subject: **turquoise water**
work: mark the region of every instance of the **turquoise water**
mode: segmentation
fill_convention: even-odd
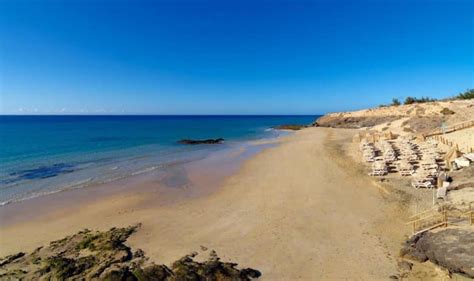
[[[248,141],[279,136],[282,132],[269,129],[273,126],[283,124],[309,124],[318,116],[0,116],[0,203],[4,204],[55,192],[114,180],[158,169],[170,164],[185,163],[206,157],[214,151],[231,148]],[[192,146],[176,144],[178,140],[186,138],[197,139],[218,138],[223,137],[226,141],[221,145],[200,145]]]

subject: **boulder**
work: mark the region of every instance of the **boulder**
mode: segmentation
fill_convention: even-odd
[[[280,125],[272,127],[273,129],[282,130],[300,130],[307,127],[306,125],[290,124],[282,124],[284,125]]]
[[[225,140],[222,138],[218,138],[214,139],[206,139],[202,140],[184,139],[183,139],[177,142],[180,144],[192,145],[203,144],[219,144],[223,142]]]
[[[414,236],[407,241],[401,251],[401,257],[411,260],[422,262],[428,260],[448,270],[449,272],[461,274],[474,279],[474,230],[471,228],[448,228],[441,230],[427,232]]]

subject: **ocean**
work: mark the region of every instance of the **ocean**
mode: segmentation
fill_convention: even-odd
[[[286,133],[271,129],[272,126],[284,124],[310,124],[319,116],[0,116],[0,205],[58,192],[111,181],[156,170],[174,164],[187,163],[208,157],[212,153],[218,150],[231,149],[256,140],[274,138]],[[183,145],[176,142],[181,139],[207,139],[209,138],[225,138],[225,143],[216,145]]]

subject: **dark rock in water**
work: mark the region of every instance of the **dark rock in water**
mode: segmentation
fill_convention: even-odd
[[[280,125],[272,127],[273,129],[282,130],[299,130],[307,127],[306,125],[290,124],[283,124],[285,125]]]
[[[250,280],[261,275],[259,271],[250,268],[238,269],[235,263],[221,262],[215,251],[211,251],[209,259],[203,262],[194,261],[195,253],[185,256],[172,264],[171,269],[165,265],[157,265],[149,261],[142,250],[134,251],[124,243],[132,233],[136,231],[139,226],[133,226],[125,228],[113,228],[105,232],[93,232],[89,230],[85,230],[57,241],[51,242],[49,246],[38,248],[29,255],[22,253],[8,256],[0,260],[0,280],[128,280],[132,281],[139,280],[164,280],[168,281],[189,280]]]
[[[46,166],[42,166],[32,169],[23,170],[11,173],[9,175],[11,178],[1,181],[6,184],[16,182],[22,180],[42,179],[54,177],[59,175],[73,172],[75,167],[73,164],[65,163],[57,163],[52,165]]]
[[[449,270],[449,272],[462,274],[474,279],[474,230],[470,229],[450,228],[433,232],[425,232],[409,239],[405,244],[401,252],[401,257],[422,262],[429,260],[434,263]]]
[[[178,141],[178,143],[183,144],[193,145],[202,144],[219,144],[223,142],[225,140],[222,138],[218,138],[216,139],[209,139],[201,140],[185,139]]]

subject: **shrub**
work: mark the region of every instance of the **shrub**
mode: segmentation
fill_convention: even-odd
[[[405,105],[409,104],[420,103],[433,102],[437,100],[432,98],[426,97],[417,98],[415,97],[407,97],[404,102]]]
[[[411,97],[407,97],[404,102],[405,105],[412,104],[416,102],[415,98]]]
[[[455,114],[455,112],[447,108],[443,108],[440,113],[444,115],[450,115]]]
[[[402,103],[398,100],[400,99],[394,98],[392,100],[392,106],[398,106]]]
[[[467,89],[464,93],[460,93],[457,97],[456,95],[456,99],[462,99],[464,100],[469,99],[473,99],[474,97],[474,89]]]

